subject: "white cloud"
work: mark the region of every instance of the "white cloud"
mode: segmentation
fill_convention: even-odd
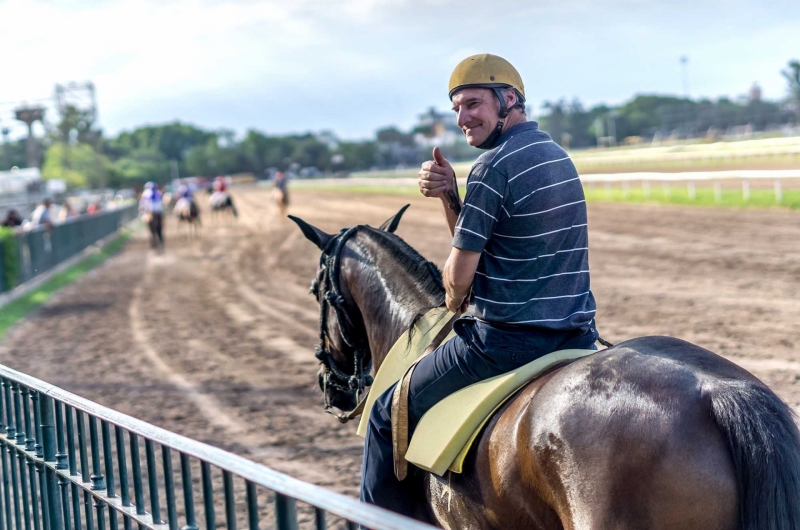
[[[446,87],[451,67],[467,55],[488,51],[506,56],[520,68],[532,103],[572,96],[591,102],[617,102],[640,91],[680,92],[677,57],[689,53],[693,88],[705,95],[741,93],[755,80],[762,82],[769,97],[781,96],[779,70],[800,46],[800,32],[793,31],[800,19],[800,8],[791,1],[763,4],[729,0],[725,5],[707,0],[664,2],[649,0],[567,0],[555,4],[513,0],[499,4],[479,0],[350,0],[335,2],[328,0],[163,1],[151,0],[61,1],[0,0],[0,102],[49,97],[55,82],[92,79],[97,85],[101,123],[112,132],[143,123],[182,119],[213,127],[257,128],[278,131],[330,128],[350,136],[362,136],[387,123],[409,124],[427,105],[447,106]],[[7,119],[9,107],[0,105],[0,120]]]

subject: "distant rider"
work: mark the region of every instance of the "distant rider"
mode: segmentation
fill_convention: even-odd
[[[228,192],[228,183],[226,178],[222,176],[217,176],[212,187],[214,191],[210,199],[211,206],[215,209],[221,209],[226,207],[230,208],[234,216],[238,217],[238,213],[230,195]]]
[[[212,206],[217,207],[221,206],[224,201],[227,197],[227,191],[228,187],[225,178],[221,176],[215,178],[213,185],[213,192],[211,198],[211,202]]]
[[[151,231],[151,245],[154,249],[157,244],[162,247],[164,242],[163,233],[163,196],[157,185],[153,182],[147,182],[139,202],[139,211],[143,213],[147,221]]]
[[[191,185],[185,184],[180,186],[177,193],[178,199],[175,205],[174,210],[178,212],[185,212],[185,209],[188,208],[189,216],[195,219],[198,215],[198,210],[196,202],[194,200],[193,191]],[[181,214],[185,216],[185,213]]]
[[[470,315],[454,322],[455,337],[420,361],[411,377],[408,408],[410,433],[425,412],[445,397],[469,385],[515,369],[553,351],[571,348],[592,348],[597,337],[594,320],[595,303],[589,284],[587,217],[583,190],[576,170],[565,151],[525,116],[524,84],[514,66],[502,58],[487,53],[466,58],[452,71],[449,93],[457,119],[469,145],[485,150],[470,170],[463,205],[459,198],[454,170],[436,147],[433,160],[424,163],[418,177],[421,194],[441,200],[453,242],[443,273],[447,307],[453,312],[470,307]],[[362,474],[361,499],[413,517],[422,501],[422,485],[412,471],[402,483],[396,479],[393,469],[391,409],[394,386],[378,398],[369,419]]]
[[[279,209],[279,213],[281,217],[285,217],[286,211],[289,204],[288,181],[288,175],[282,172],[277,172],[274,179],[274,197]]]

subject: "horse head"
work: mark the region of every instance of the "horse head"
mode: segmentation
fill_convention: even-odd
[[[352,410],[372,382],[373,357],[369,337],[361,310],[354,299],[352,291],[344,279],[353,277],[358,273],[352,268],[359,267],[351,263],[344,263],[343,255],[347,250],[347,244],[362,230],[376,230],[364,225],[359,225],[341,230],[338,234],[329,234],[297,217],[289,215],[291,219],[297,224],[307,239],[316,245],[322,252],[316,273],[310,289],[320,306],[320,320],[319,343],[316,349],[316,355],[320,362],[318,377],[319,385],[324,395],[327,410],[333,407],[343,410]],[[378,230],[391,233],[395,232],[408,204],[381,225]]]

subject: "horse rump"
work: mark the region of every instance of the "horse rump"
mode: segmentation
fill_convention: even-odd
[[[703,391],[710,400],[712,416],[726,441],[734,465],[739,499],[739,525],[742,530],[800,530],[800,437],[791,408],[768,388],[757,380],[712,379],[704,385]]]

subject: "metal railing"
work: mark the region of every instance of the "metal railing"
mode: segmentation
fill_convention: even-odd
[[[120,227],[138,216],[137,205],[133,203],[119,208],[91,215],[84,215],[55,225],[49,229],[43,226],[15,234],[15,250],[18,257],[17,276],[13,285],[0,281],[0,291],[8,290],[45,272],[74,256],[103,238],[117,231]]]
[[[361,525],[378,530],[423,529],[429,526],[293,478],[220,449],[192,440],[97,404],[25,374],[0,365],[0,468],[2,472],[0,499],[0,530],[117,530],[121,522],[123,528],[186,530],[247,527],[251,530],[273,527],[283,530],[301,528],[356,528]]]

